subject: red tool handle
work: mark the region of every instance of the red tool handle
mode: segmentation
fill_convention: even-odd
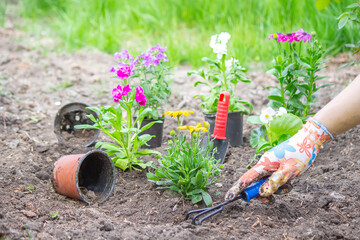
[[[230,97],[230,93],[228,92],[222,92],[219,97],[218,108],[216,116],[215,123],[214,131],[211,137],[217,139],[224,140],[227,138],[225,137],[227,121],[229,104]]]

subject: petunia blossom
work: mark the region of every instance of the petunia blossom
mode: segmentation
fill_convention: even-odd
[[[122,98],[128,94],[131,90],[130,86],[129,85],[125,85],[127,86],[121,87],[119,84],[117,87],[113,89],[112,93],[114,102],[119,102],[119,100],[123,100]]]
[[[136,92],[135,99],[141,106],[145,106],[146,104],[147,99],[144,94],[143,91],[143,89],[139,86],[136,88]]]
[[[297,31],[296,30],[295,35],[299,41],[301,41],[306,42],[311,40],[312,36],[308,33],[302,29],[301,29]]]
[[[265,124],[269,123],[273,118],[275,114],[275,112],[272,108],[268,107],[268,108],[261,112],[260,119],[261,122]]]

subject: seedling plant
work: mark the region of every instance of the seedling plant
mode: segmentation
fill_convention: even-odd
[[[301,118],[305,122],[308,115],[314,114],[311,110],[311,105],[316,102],[316,92],[320,89],[328,86],[331,84],[325,84],[317,86],[316,82],[327,77],[317,75],[319,71],[325,68],[323,59],[325,52],[317,40],[311,40],[313,36],[301,29],[295,32],[286,34],[280,33],[276,33],[269,36],[269,39],[274,39],[279,49],[279,55],[274,60],[274,66],[268,72],[276,77],[279,82],[279,86],[270,86],[266,88],[272,88],[268,97],[270,100],[269,106],[276,109],[283,107],[289,112]]]
[[[208,191],[207,186],[216,183],[220,176],[220,169],[224,166],[218,165],[218,161],[213,156],[212,150],[213,146],[213,142],[209,139],[209,145],[205,147],[201,147],[202,133],[208,133],[209,123],[199,123],[195,126],[181,126],[181,116],[188,116],[191,111],[182,111],[172,112],[168,111],[164,114],[177,118],[178,124],[178,132],[171,130],[171,140],[169,140],[169,147],[166,154],[162,155],[159,161],[160,167],[156,168],[155,173],[147,172],[147,178],[157,184],[159,189],[170,189],[182,196],[182,198],[191,200],[194,204],[203,200],[208,207],[212,204],[212,199]],[[182,132],[182,130],[188,130],[190,134],[190,138]],[[209,138],[208,134],[204,136]]]
[[[210,46],[217,55],[217,59],[211,59],[206,57],[202,57],[202,61],[209,65],[209,69],[206,71],[202,69],[201,70],[188,72],[188,75],[198,75],[203,78],[203,80],[195,82],[194,87],[198,86],[199,84],[203,84],[209,87],[209,94],[200,94],[193,97],[200,97],[202,101],[201,106],[203,112],[209,113],[213,113],[217,111],[218,101],[220,93],[225,91],[229,92],[231,96],[229,106],[229,112],[241,111],[246,114],[250,113],[253,107],[249,102],[241,100],[238,96],[235,96],[236,87],[239,82],[250,83],[251,81],[247,79],[244,74],[247,70],[240,65],[238,60],[233,58],[227,58],[227,43],[231,37],[229,33],[223,32],[218,35],[211,36]]]
[[[141,86],[130,86],[129,81],[135,77],[135,70],[140,61],[143,65],[147,61],[153,61],[165,58],[166,54],[160,57],[157,53],[157,58],[148,58],[151,60],[146,60],[147,58],[140,59],[141,56],[135,59],[125,50],[115,54],[115,59],[120,60],[116,66],[111,68],[110,72],[114,73],[122,84],[113,89],[112,93],[114,102],[118,104],[114,106],[89,107],[89,109],[97,113],[99,117],[98,119],[91,115],[87,116],[95,123],[92,125],[78,125],[74,128],[81,129],[99,129],[113,140],[113,142],[97,142],[95,147],[104,149],[107,154],[112,157],[115,166],[123,170],[140,170],[152,165],[151,161],[145,163],[139,158],[145,155],[158,154],[160,153],[154,150],[143,150],[139,148],[146,144],[153,136],[141,133],[148,129],[155,123],[161,123],[161,121],[152,121],[141,128],[141,124],[144,118],[150,114],[154,109],[147,107],[147,99]],[[138,116],[133,118],[136,114]]]

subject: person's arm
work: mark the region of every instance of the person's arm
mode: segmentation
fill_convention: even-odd
[[[258,163],[240,177],[228,191],[225,197],[226,201],[234,198],[252,183],[266,176],[270,176],[260,188],[259,193],[263,200],[271,198],[273,194],[283,187],[285,187],[288,180],[300,175],[310,166],[315,159],[323,143],[328,141],[334,137],[331,135],[338,135],[352,128],[360,123],[360,75],[350,84],[343,91],[325,106],[312,118],[310,118],[300,131],[288,140],[282,143],[270,150],[264,153]]]
[[[338,135],[354,127],[360,123],[360,74],[350,84],[331,101],[320,110],[313,118],[322,123],[334,136]]]

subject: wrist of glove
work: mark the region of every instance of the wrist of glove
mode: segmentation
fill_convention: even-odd
[[[300,175],[309,168],[315,159],[323,143],[328,141],[333,138],[326,128],[326,127],[314,119],[310,118],[303,126],[301,130],[289,139],[268,151],[263,154],[258,163],[249,170],[237,181],[234,184],[228,191],[225,197],[225,200],[230,200],[234,198],[252,183],[266,176],[270,176],[260,188],[259,193],[261,197],[269,197],[273,194],[278,191],[279,188],[288,182],[288,180]]]

